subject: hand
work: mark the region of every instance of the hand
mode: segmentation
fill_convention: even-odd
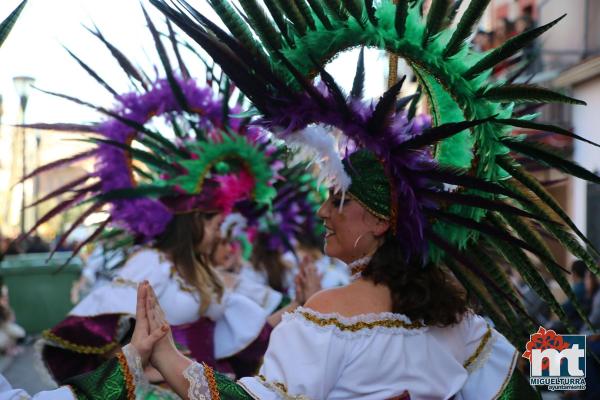
[[[161,373],[155,368],[151,365],[148,365],[144,370],[144,374],[146,378],[147,378],[149,382],[155,384],[164,382],[165,380]]]
[[[304,257],[301,267],[304,271],[303,278],[304,295],[307,300],[322,289],[321,285],[322,275],[317,269],[313,257]]]
[[[296,297],[299,303],[303,304],[316,293],[322,289],[321,284],[322,274],[318,273],[312,257],[305,256],[300,263],[300,269],[298,274],[295,279],[296,291]]]
[[[151,325],[148,316],[147,304],[148,298],[148,292],[152,287],[145,281],[138,285],[136,313],[136,325],[132,337],[131,344],[137,351],[140,356],[143,368],[147,366],[154,347],[157,341],[165,336],[169,330],[168,325]]]
[[[228,272],[223,271],[220,274],[224,284],[225,288],[232,290],[235,289],[236,286],[238,282],[238,278],[235,274]]]
[[[154,345],[154,346],[151,356],[151,364],[159,369],[160,362],[168,359],[173,355],[179,354],[174,342],[169,324],[167,322],[164,312],[161,307],[151,286],[149,286],[147,291],[146,302],[146,307],[150,330],[165,329],[165,335],[158,339]]]
[[[85,284],[85,280],[82,276],[81,278],[73,283],[70,293],[70,299],[73,305],[79,303],[80,299],[80,295],[82,288]]]

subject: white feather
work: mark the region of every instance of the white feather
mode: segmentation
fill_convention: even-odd
[[[220,230],[221,238],[235,238],[241,236],[247,226],[247,222],[246,218],[242,215],[238,213],[232,213],[227,215],[223,221],[220,226]]]
[[[318,183],[331,186],[337,191],[341,191],[345,193],[351,184],[351,178],[345,171],[335,138],[328,129],[321,125],[310,125],[304,129],[290,134],[277,136],[285,141],[293,150],[299,151],[292,162],[302,162],[317,163],[319,171]]]

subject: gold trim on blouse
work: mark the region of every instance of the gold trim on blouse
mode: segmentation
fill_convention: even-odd
[[[515,350],[509,371],[504,380],[501,386],[496,394],[492,399],[493,400],[497,400],[502,395],[508,384],[510,379],[514,373],[515,371],[519,353]]]
[[[105,345],[98,347],[82,345],[77,344],[66,340],[58,336],[49,330],[47,330],[42,333],[42,337],[57,344],[61,347],[74,352],[82,354],[97,354],[102,355],[113,349],[120,344],[115,340]]]
[[[208,384],[209,389],[211,398],[211,400],[220,400],[220,395],[215,377],[213,369],[203,362],[202,364],[204,371],[204,376]]]
[[[306,311],[301,311],[300,313],[305,319],[322,327],[327,326],[334,326],[343,331],[356,332],[365,329],[372,329],[378,327],[413,329],[419,329],[424,327],[424,324],[418,321],[414,322],[409,322],[397,319],[385,319],[367,322],[365,321],[360,321],[350,324],[345,324],[335,317],[325,318],[318,317]]]
[[[464,368],[466,369],[474,363],[479,357],[492,336],[492,331],[491,327],[487,324],[487,329],[474,353],[469,357],[467,359],[463,365]]]
[[[124,376],[125,384],[127,395],[127,400],[136,400],[135,390],[136,391],[135,381],[133,376],[130,370],[125,356],[122,351],[117,354],[118,363],[119,363]]]
[[[287,387],[284,383],[275,381],[273,382],[268,381],[265,376],[259,374],[257,377],[266,388],[278,394],[282,399],[287,400],[309,400],[311,399],[304,395],[298,395],[294,396],[289,394]]]

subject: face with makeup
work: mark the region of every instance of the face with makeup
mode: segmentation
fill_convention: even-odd
[[[318,212],[318,216],[323,219],[326,231],[325,253],[329,256],[337,258],[344,262],[349,263],[363,257],[372,255],[382,243],[384,235],[389,228],[389,222],[375,216],[350,195],[347,193],[342,203],[342,194],[331,191],[328,199],[321,207]]]
[[[201,242],[198,246],[198,250],[204,254],[209,254],[214,247],[217,241],[220,240],[220,227],[224,219],[224,215],[220,213],[215,214],[210,214],[202,216],[203,220],[203,233]]]
[[[217,267],[228,269],[232,267],[237,259],[238,253],[236,247],[230,239],[226,238],[220,238],[216,243],[211,256],[211,260],[214,266]]]

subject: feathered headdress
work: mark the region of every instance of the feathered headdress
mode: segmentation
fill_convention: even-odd
[[[229,103],[233,88],[224,77],[217,79],[209,68],[206,82],[219,86],[217,94],[210,87],[200,86],[191,78],[184,64],[180,64],[180,73],[176,74],[168,58],[162,41],[151,20],[146,18],[167,77],[151,81],[97,31],[93,32],[110,50],[138,90],[124,94],[116,92],[79,58],[70,53],[84,69],[113,94],[119,105],[112,109],[105,109],[66,95],[51,93],[98,110],[109,118],[92,125],[56,124],[37,124],[35,128],[88,132],[83,141],[91,143],[93,148],[77,155],[42,166],[23,178],[25,180],[58,167],[89,158],[95,158],[95,168],[91,173],[73,180],[36,201],[35,205],[63,196],[57,205],[39,219],[28,234],[53,217],[73,207],[80,206],[84,209],[57,243],[57,249],[80,224],[92,213],[102,210],[108,210],[108,218],[76,249],[75,253],[87,243],[100,237],[106,226],[120,227],[123,234],[133,236],[138,243],[148,242],[158,237],[165,229],[175,214],[197,211],[230,213],[238,201],[247,200],[261,207],[268,207],[275,194],[273,187],[274,173],[270,165],[277,159],[277,154],[265,140],[260,128],[248,126],[245,120],[229,117],[239,112],[240,106],[230,107]],[[154,117],[163,117],[167,128],[160,131],[151,123]],[[171,30],[171,42],[180,62],[179,44]]]
[[[427,15],[422,14],[423,0],[343,1],[339,0],[280,2],[240,0],[241,10],[225,0],[209,1],[231,33],[222,30],[183,0],[150,0],[158,8],[206,50],[251,101],[262,116],[262,121],[286,141],[306,143],[305,131],[315,125],[338,128],[351,142],[356,152],[345,158],[345,169],[352,181],[347,190],[374,211],[391,220],[407,257],[424,260],[428,267],[447,266],[471,294],[475,295],[501,331],[517,345],[535,328],[505,270],[494,260],[505,258],[564,322],[568,319],[525,250],[532,252],[573,302],[577,302],[564,274],[541,237],[539,230],[557,239],[597,275],[596,250],[537,180],[520,165],[513,153],[534,159],[575,176],[600,184],[600,178],[542,146],[511,135],[512,127],[550,132],[593,143],[562,128],[533,122],[533,115],[513,116],[513,104],[561,102],[575,104],[585,103],[537,86],[490,81],[488,77],[494,66],[520,51],[563,18],[513,37],[499,47],[481,55],[467,43],[490,0],[471,0],[462,16],[452,23],[457,14],[448,0],[434,0]],[[354,47],[375,47],[405,59],[417,78],[422,93],[428,98],[433,128],[416,122],[410,112],[405,114],[406,99],[396,100],[403,81],[395,83],[375,104],[361,101],[364,72],[360,59],[352,91],[347,97],[322,67],[340,52]],[[342,189],[348,185],[347,179],[341,172],[333,178]],[[363,166],[370,167],[368,180],[359,182]],[[369,197],[368,188],[381,188],[379,195]],[[314,86],[311,80],[320,73],[322,85]],[[589,251],[571,234],[571,230],[589,246]],[[338,161],[330,160],[331,171],[339,168]],[[578,307],[579,314],[587,322],[586,314]]]
[[[278,173],[278,178],[273,186],[278,194],[273,198],[271,208],[264,207],[260,209],[255,207],[247,208],[242,203],[238,208],[247,220],[247,231],[252,233],[248,239],[253,242],[255,233],[261,233],[261,240],[266,240],[265,244],[269,250],[276,251],[282,254],[288,252],[295,253],[295,246],[298,242],[319,243],[324,235],[324,227],[317,222],[316,214],[321,203],[326,199],[327,195],[324,186],[320,185],[308,165],[304,162],[294,162],[290,160]]]

